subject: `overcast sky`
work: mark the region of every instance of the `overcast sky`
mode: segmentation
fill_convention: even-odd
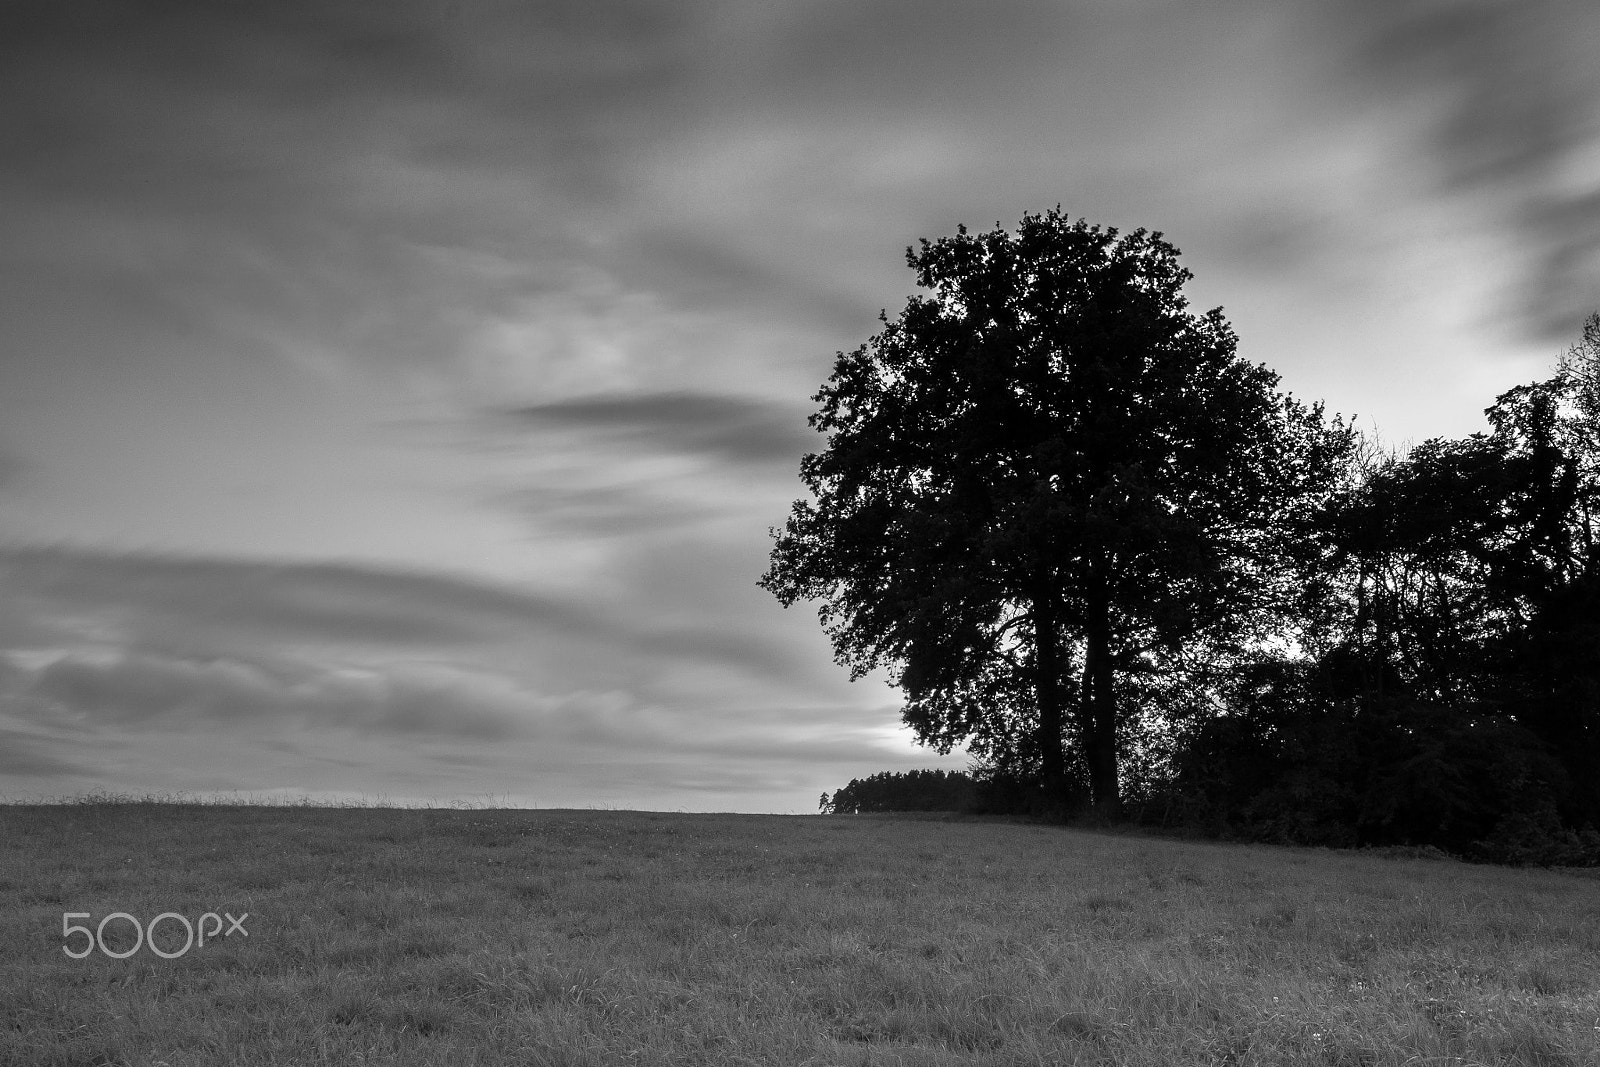
[[[1496,392],[1547,373],[1600,295],[1600,5],[1549,0],[894,2],[172,2],[12,0],[0,26],[0,796],[192,791],[702,810],[813,811],[818,793],[880,770],[964,764],[912,747],[882,681],[847,682],[809,608],[785,611],[755,584],[814,437],[804,422],[836,351],[864,342],[910,293],[907,244],[1055,207],[1101,224],[1162,230],[1183,252],[1196,308],[1223,306],[1250,358],[1392,442],[1476,431]]]

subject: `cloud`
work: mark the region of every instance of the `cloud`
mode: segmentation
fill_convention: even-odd
[[[0,775],[54,779],[79,777],[91,774],[92,768],[87,765],[67,759],[50,751],[53,746],[49,739],[42,739],[33,734],[0,727]]]
[[[1319,7],[1308,25],[1306,47],[1313,38],[1338,59],[1329,69],[1338,95],[1359,100],[1379,116],[1417,123],[1412,141],[1422,149],[1427,173],[1439,193],[1471,202],[1504,237],[1512,255],[1513,287],[1498,312],[1510,313],[1517,329],[1536,341],[1569,341],[1585,315],[1600,303],[1600,66],[1593,63],[1592,42],[1600,37],[1600,8],[1551,0],[1518,3],[1443,4],[1426,1],[1349,0]]]
[[[527,697],[535,708],[580,692],[629,691],[638,704],[692,702],[724,688],[742,701],[766,690],[809,692],[835,684],[793,655],[795,619],[778,610],[753,584],[760,567],[760,546],[730,548],[695,538],[651,543],[623,554],[611,584],[590,590],[585,601],[446,575],[339,564],[299,564],[101,553],[65,548],[0,549],[0,651],[11,649],[11,661],[50,671],[51,694],[66,703],[109,711],[118,700],[131,717],[175,708],[213,719],[230,707],[281,708],[299,705],[356,708],[336,721],[360,721],[363,707],[416,705],[451,677],[447,690],[477,678],[501,678],[511,691],[465,697],[472,706],[506,708]],[[395,686],[374,693],[375,677]]]
[[[658,481],[639,479],[624,484],[596,485],[577,480],[564,485],[547,478],[538,488],[515,490],[499,495],[494,502],[529,520],[536,528],[560,536],[582,536],[592,544],[601,539],[651,537],[680,528],[698,525],[719,516],[720,508],[698,504],[680,495],[662,495]]]
[[[806,406],[752,396],[680,389],[593,393],[512,408],[504,408],[489,417],[465,420],[459,447],[503,468],[491,477],[500,488],[485,500],[491,507],[512,512],[545,539],[581,540],[593,550],[605,552],[607,570],[621,545],[666,537],[676,540],[688,529],[718,541],[737,536],[759,536],[785,510],[794,489],[785,485],[805,451],[818,447],[822,438],[806,427]]]
[[[575,432],[591,442],[625,448],[646,455],[662,452],[702,457],[737,466],[795,465],[806,450],[818,446],[819,437],[806,429],[804,409],[753,397],[686,391],[668,392],[593,395],[520,408],[511,413],[534,430]]]
[[[339,563],[289,563],[35,547],[0,549],[0,648],[82,648],[111,652],[128,649],[197,658],[254,661],[269,654],[313,654],[333,663],[367,667],[419,659],[558,666],[572,689],[601,688],[631,665],[684,658],[766,678],[789,673],[782,645],[736,620],[690,611],[643,610],[641,602],[593,593],[583,600],[448,574]],[[670,546],[657,546],[658,562],[675,554]]]
[[[17,487],[23,476],[25,469],[23,461],[0,447],[0,494]]]
[[[727,715],[749,717],[757,708],[787,703],[777,692],[805,692],[819,680],[795,653],[795,632],[823,643],[804,613],[784,612],[754,585],[766,552],[762,542],[728,544],[691,536],[640,543],[614,556],[611,586],[592,589],[584,601],[450,575],[344,564],[275,562],[97,552],[67,547],[0,548],[0,688],[47,697],[64,706],[136,720],[179,712],[223,720],[237,709],[332,708],[328,722],[362,722],[363,708],[419,705],[449,692],[480,708],[524,707],[542,714],[580,693],[632,692],[631,705],[694,710],[695,699],[738,700]]]
[[[370,735],[435,735],[461,740],[500,741],[528,732],[536,697],[518,693],[506,680],[459,671],[397,666],[383,672],[331,669],[312,663],[282,659],[257,661],[187,659],[134,652],[111,655],[68,654],[36,672],[29,683],[10,694],[30,707],[41,724],[77,723],[97,732],[106,728],[191,728],[202,726],[240,729],[245,735],[288,726],[318,730],[351,729]]]
[[[13,104],[0,118],[0,134],[11,148],[0,167],[0,275],[70,309],[135,304],[165,320],[141,325],[181,335],[206,334],[211,348],[244,349],[333,374],[426,369],[494,353],[497,323],[525,340],[528,324],[565,316],[542,362],[592,388],[575,364],[596,353],[589,332],[635,312],[628,336],[652,343],[673,316],[633,290],[593,292],[604,266],[584,263],[619,196],[617,154],[660,128],[657,111],[692,60],[694,6],[628,5],[463,5],[455,16],[433,0],[381,5],[291,2],[264,8],[145,3],[72,10],[50,3],[8,4],[0,15],[0,93]],[[517,264],[510,272],[480,269],[490,261]]]
[[[826,661],[825,642],[806,612],[783,612],[753,585],[761,547],[687,537],[639,544],[618,554],[613,586],[585,605],[462,579],[340,564],[299,564],[101,554],[67,547],[0,550],[0,729],[19,737],[5,765],[54,789],[339,791],[412,796],[511,794],[533,801],[770,809],[773,789],[810,793],[876,770],[953,761],[911,751],[884,733],[895,714],[872,685],[852,687]]]
[[[354,564],[265,562],[202,557],[100,552],[67,548],[0,548],[0,585],[7,597],[0,611],[0,633],[31,626],[39,639],[195,641],[204,649],[208,633],[224,644],[301,642],[398,647],[462,646],[544,628],[589,635],[606,627],[577,604],[461,577]]]

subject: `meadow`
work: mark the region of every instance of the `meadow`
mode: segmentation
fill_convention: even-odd
[[[85,804],[0,807],[0,1065],[217,1064],[1321,1065],[1600,1064],[1600,880],[1574,872],[1472,866],[1444,859],[1178,841],[993,821],[614,812]],[[93,930],[113,911],[145,923],[169,911],[194,921],[207,912],[243,919],[243,928],[184,950],[184,927],[165,919],[153,935],[164,959],[123,918],[92,934],[62,935],[67,921]]]

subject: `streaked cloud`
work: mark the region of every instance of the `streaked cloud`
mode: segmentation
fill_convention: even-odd
[[[1510,316],[1514,327],[1543,342],[1565,343],[1600,300],[1600,67],[1594,63],[1592,42],[1600,37],[1600,8],[1559,2],[1444,4],[1421,0],[1385,4],[1376,0],[1348,0],[1318,7],[1310,23],[1316,39],[1330,48],[1327,74],[1331,90],[1390,120],[1410,123],[1421,157],[1414,173],[1443,196],[1464,197],[1503,238],[1512,257],[1510,287],[1489,311],[1490,320]]]
[[[690,542],[665,553],[678,567],[661,570],[659,553],[622,566],[616,590],[585,604],[445,574],[423,574],[352,565],[268,563],[34,548],[0,552],[0,728],[17,738],[9,765],[17,779],[126,783],[174,749],[192,750],[193,769],[171,768],[167,789],[284,788],[284,778],[322,789],[352,773],[368,781],[405,770],[412,796],[459,795],[488,780],[533,789],[597,763],[668,764],[650,774],[664,781],[688,772],[709,797],[728,795],[753,771],[803,781],[812,766],[904,759],[883,737],[880,711],[863,718],[862,691],[822,673],[808,675],[792,654],[791,618],[774,609],[761,624],[748,615],[754,587],[732,596],[716,582],[728,561]]]
[[[546,627],[586,635],[601,627],[582,607],[463,578],[348,564],[308,564],[102,552],[64,548],[0,549],[0,585],[8,594],[0,613],[17,628],[32,623],[45,635],[112,633],[158,644],[169,636],[188,643],[211,631],[223,642],[262,645],[300,641],[397,647],[459,645],[481,642],[514,627]],[[32,608],[24,615],[16,609],[20,603]]]
[[[93,764],[69,760],[58,754],[63,746],[50,744],[27,732],[0,728],[0,774],[17,778],[52,779],[90,774],[95,770]],[[4,792],[0,790],[0,799],[4,799]]]
[[[32,682],[13,694],[35,709],[44,709],[44,723],[77,723],[87,728],[234,727],[254,732],[275,727],[317,730],[348,729],[381,735],[433,735],[464,740],[499,741],[527,731],[527,707],[536,703],[508,686],[495,690],[492,678],[433,667],[388,666],[383,672],[350,668],[331,669],[288,659],[262,662],[216,659],[186,659],[142,653],[107,656],[69,653],[36,672]]]
[[[628,605],[597,596],[591,603],[488,584],[470,578],[343,564],[305,564],[102,553],[81,550],[32,548],[0,551],[0,628],[12,648],[67,646],[110,649],[183,650],[224,657],[246,650],[303,649],[357,665],[372,657],[384,662],[449,651],[481,658],[559,656],[570,671],[601,671],[602,661],[692,657],[760,672],[785,670],[786,659],[747,626],[692,612],[674,618],[657,612],[633,616]]]
[[[806,450],[816,448],[822,440],[805,426],[807,407],[755,398],[683,391],[592,395],[520,408],[510,413],[534,430],[572,431],[593,444],[623,448],[647,455],[663,452],[705,457],[717,462],[736,465],[783,464],[792,469]]]
[[[4,449],[3,442],[0,442],[0,492],[5,492],[13,489],[20,483],[25,467],[22,460]]]

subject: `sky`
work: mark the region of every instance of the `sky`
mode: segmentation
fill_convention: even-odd
[[[0,799],[67,797],[93,792],[757,812],[814,812],[819,794],[878,771],[966,765],[913,744],[883,677],[849,683],[808,605],[786,610],[756,585],[807,453],[824,443],[805,423],[837,352],[865,342],[913,291],[907,245],[1055,208],[1103,225],[1159,230],[1182,251],[1195,310],[1223,306],[1246,357],[1393,444],[1475,432],[1496,393],[1547,374],[1600,296],[1600,6],[1552,0],[1224,0],[645,2],[11,0],[0,16]]]

